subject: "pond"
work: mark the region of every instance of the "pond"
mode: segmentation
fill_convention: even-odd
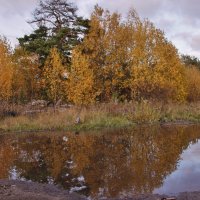
[[[130,197],[134,194],[143,193],[147,193],[166,194],[170,195],[185,191],[192,191],[199,190],[200,182],[200,127],[196,126],[149,126],[145,127],[140,127],[130,130],[108,130],[100,132],[79,133],[77,132],[53,133],[55,132],[41,133],[8,134],[0,135],[0,179],[10,179],[45,183],[58,185],[67,190],[77,192],[93,199],[97,199],[101,197],[116,198]]]

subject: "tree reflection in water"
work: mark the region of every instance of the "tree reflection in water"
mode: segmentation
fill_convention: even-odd
[[[174,171],[175,171],[181,154],[191,143],[195,143],[200,136],[199,127],[192,126],[190,127],[142,127],[131,130],[109,131],[101,133],[82,133],[78,134],[68,133],[25,134],[17,135],[4,135],[0,136],[0,178],[11,178],[30,180],[36,182],[49,183],[63,186],[66,190],[77,191],[87,196],[96,197],[102,196],[107,197],[116,197],[138,193],[152,193],[155,188],[159,188],[163,183],[166,177]]]

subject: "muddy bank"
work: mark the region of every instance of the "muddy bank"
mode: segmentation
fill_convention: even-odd
[[[68,192],[51,185],[34,183],[17,181],[0,180],[0,199],[3,200],[82,200],[87,199],[79,195],[74,193],[70,194]]]
[[[27,182],[18,181],[0,180],[0,199],[3,200],[86,200],[87,198],[83,196],[79,195],[75,193],[70,193],[66,191],[52,185],[43,184]],[[137,195],[130,198],[123,198],[121,199],[132,200],[169,200],[167,199],[174,200],[200,200],[200,191],[195,191],[197,192],[189,192],[181,193],[175,197],[171,197],[164,195]],[[118,199],[108,199],[111,200],[120,200]]]

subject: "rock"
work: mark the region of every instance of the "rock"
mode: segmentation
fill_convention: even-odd
[[[63,104],[59,106],[62,108],[72,108],[74,106],[70,104]]]
[[[47,101],[43,100],[34,100],[31,102],[31,106],[39,106],[43,107],[47,106]]]
[[[76,124],[80,124],[81,122],[81,121],[80,117],[77,117],[75,123]]]

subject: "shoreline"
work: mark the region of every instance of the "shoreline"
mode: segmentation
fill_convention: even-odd
[[[88,198],[87,197],[80,195],[76,193],[70,193],[70,192],[53,185],[30,182],[21,181],[15,180],[0,180],[0,199],[3,200],[22,200],[26,199],[31,200],[36,200],[40,199],[47,200],[85,200]],[[177,196],[162,195],[156,194],[141,194],[135,195],[131,197],[125,197],[122,199],[133,200],[162,200],[166,199],[177,200],[184,200],[188,199],[193,200],[199,200],[200,198],[200,191],[194,191],[192,192],[184,192],[177,194]],[[101,198],[99,199],[110,200],[119,200],[122,198]]]
[[[53,131],[85,131],[109,129],[132,128],[143,125],[177,125],[200,124],[200,103],[192,104],[170,104],[156,103],[144,101],[140,103],[134,103],[114,104],[110,103],[106,104],[99,104],[84,108],[80,112],[80,107],[73,107],[64,109],[58,109],[56,112],[50,109],[45,112],[37,113],[29,115],[20,114],[14,117],[10,116],[6,116],[0,119],[0,134],[4,132],[30,132]]]
[[[68,127],[61,129],[60,128],[56,129],[57,128],[51,129],[23,129],[19,130],[15,129],[5,130],[0,129],[0,135],[2,135],[10,133],[41,133],[48,132],[46,133],[55,132],[64,132],[62,131],[81,132],[98,131],[102,131],[110,129],[118,130],[121,129],[128,129],[142,127],[146,126],[150,127],[157,126],[163,127],[176,126],[187,126],[200,125],[200,122],[196,122],[183,120],[177,120],[179,121],[163,122],[148,123],[136,124],[138,123],[133,123],[127,126],[121,126],[117,127],[115,126],[111,126],[105,127],[107,126],[100,127],[96,126],[98,127],[86,128],[84,126],[84,123],[83,125],[84,128],[81,128],[82,126],[78,126]]]
[[[46,133],[55,132],[61,132],[65,131],[80,132],[99,131],[104,131],[109,129],[115,130],[124,129],[128,129],[146,126],[151,126],[149,127],[156,126],[166,127],[175,126],[187,126],[200,125],[200,122],[196,122],[184,120],[176,120],[178,121],[163,122],[145,123],[130,123],[129,125],[123,126],[104,126],[98,127],[100,126],[92,127],[87,127],[87,124],[76,125],[67,127],[59,128],[41,129],[28,129],[24,128],[19,130],[19,128],[7,130],[0,129],[0,135],[11,133],[41,133],[48,132]]]

